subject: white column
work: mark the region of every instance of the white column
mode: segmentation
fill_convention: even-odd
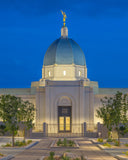
[[[79,105],[80,109],[80,124],[84,122],[84,115],[85,117],[84,112],[84,90],[83,81],[80,81],[80,99],[79,97],[80,101],[80,107]]]
[[[94,97],[93,88],[90,87],[89,98],[89,118],[90,128],[91,130],[94,129]]]

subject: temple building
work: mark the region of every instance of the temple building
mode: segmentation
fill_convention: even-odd
[[[48,126],[48,133],[58,133],[65,132],[63,133],[69,132],[71,133],[82,132],[82,130],[79,126],[85,122],[86,122],[88,130],[93,130],[96,123],[102,121],[96,117],[96,109],[101,106],[100,99],[105,96],[109,96],[115,94],[118,90],[124,93],[128,93],[128,88],[98,88],[98,82],[88,79],[87,74],[87,69],[85,55],[79,45],[75,41],[68,37],[68,29],[64,23],[63,27],[61,29],[61,36],[50,45],[45,54],[43,62],[42,73],[42,77],[39,81],[31,83],[31,88],[7,89],[0,89],[0,95],[5,94],[10,94],[21,97],[25,100],[28,100],[34,104],[36,109],[35,118],[35,130],[39,131],[43,131],[43,123],[46,123]]]

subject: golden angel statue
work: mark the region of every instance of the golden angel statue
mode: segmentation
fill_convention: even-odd
[[[61,12],[63,16],[63,23],[65,27],[65,22],[67,17],[65,13],[65,11],[64,13],[61,9]]]

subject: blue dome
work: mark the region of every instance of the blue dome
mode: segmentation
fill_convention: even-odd
[[[44,66],[56,64],[61,64],[65,65],[72,64],[85,66],[86,65],[84,53],[83,52],[79,45],[73,40],[67,37],[66,38],[62,37],[58,39],[53,42],[50,46],[46,52],[44,59]]]

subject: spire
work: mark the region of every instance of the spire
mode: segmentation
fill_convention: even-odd
[[[68,28],[65,26],[64,25],[61,29],[61,37],[65,37],[64,38],[68,37]]]
[[[64,38],[68,37],[68,29],[65,24],[66,24],[66,20],[67,16],[66,17],[65,11],[64,13],[61,9],[61,12],[63,16],[63,27],[61,29],[61,37],[65,37]]]
[[[66,21],[67,15],[66,17],[65,11],[64,13],[61,9],[61,12],[63,16],[63,25],[65,28]]]

